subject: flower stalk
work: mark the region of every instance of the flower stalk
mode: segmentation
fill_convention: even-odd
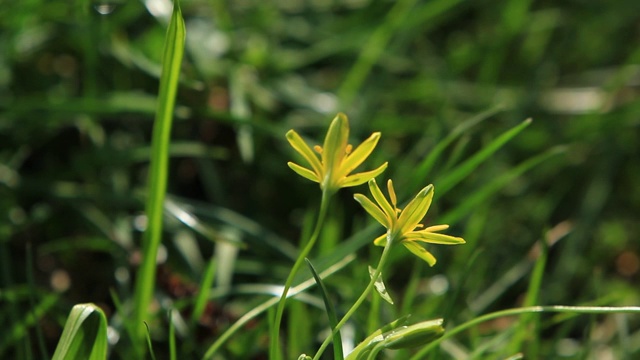
[[[280,328],[288,292],[297,273],[316,242],[322,228],[330,199],[340,188],[361,185],[383,172],[387,166],[386,162],[374,170],[354,174],[350,174],[364,162],[374,149],[380,137],[380,132],[374,133],[354,150],[352,145],[348,144],[349,134],[349,123],[346,115],[339,113],[333,120],[330,125],[322,147],[315,145],[313,151],[294,129],[287,132],[286,137],[290,144],[302,157],[308,164],[309,168],[288,161],[288,166],[298,174],[307,179],[318,183],[322,192],[320,209],[315,227],[310,239],[300,253],[285,282],[284,288],[276,309],[270,345],[270,359],[275,360],[279,358],[279,345]]]
[[[318,360],[331,342],[334,336],[346,323],[361,305],[374,288],[376,280],[381,274],[390,253],[391,246],[393,242],[389,241],[385,245],[377,267],[371,278],[371,279],[367,286],[360,296],[334,328],[331,334],[323,342],[313,358],[313,360]]]
[[[423,259],[431,266],[435,265],[436,259],[433,255],[417,243],[422,242],[449,245],[461,244],[465,243],[464,239],[438,233],[439,231],[447,229],[449,225],[440,225],[432,226],[422,229],[424,226],[420,223],[429,209],[434,195],[434,185],[429,185],[422,189],[409,203],[404,209],[398,209],[397,204],[397,197],[391,179],[386,183],[390,202],[385,197],[374,179],[370,179],[368,184],[375,203],[362,194],[355,194],[354,199],[360,203],[366,211],[386,228],[387,232],[373,241],[376,246],[385,246],[377,267],[364,291],[336,326],[331,335],[326,338],[312,360],[318,360],[329,344],[334,334],[339,331],[360,306],[371,292],[387,261],[390,250],[394,244],[402,244],[413,253]]]

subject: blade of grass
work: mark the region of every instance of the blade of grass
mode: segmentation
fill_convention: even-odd
[[[3,304],[2,310],[8,314],[9,322],[12,324],[18,324],[19,321],[18,316],[19,312],[16,299],[10,299],[6,298],[8,289],[13,285],[12,266],[11,256],[9,256],[9,241],[0,241],[0,266],[2,274],[2,278],[0,284],[0,293],[4,296],[0,296],[0,300]],[[3,350],[6,346],[4,341],[0,341],[0,358],[3,354]],[[21,348],[16,345],[16,355],[19,356]]]
[[[507,131],[461,164],[452,171],[437,181],[438,191],[439,196],[443,195],[461,181],[478,167],[482,163],[486,160],[493,154],[501,148],[509,141],[521,132],[531,123],[531,119],[527,119],[522,123]]]
[[[195,216],[200,216],[205,221],[214,220],[236,229],[240,229],[245,236],[247,243],[247,247],[255,249],[263,246],[269,249],[277,252],[291,259],[295,259],[296,249],[291,243],[282,238],[261,224],[234,211],[228,208],[211,205],[189,199],[180,198],[172,195],[166,199],[181,209]]]
[[[310,260],[306,257],[305,259],[322,295],[330,325],[332,332],[338,323],[338,321],[334,307],[329,297],[328,292],[321,278],[318,274]],[[344,360],[344,355],[342,345],[342,339],[339,331],[333,336],[334,356],[334,360]]]
[[[412,178],[410,188],[413,189],[423,186],[422,184],[427,178],[437,161],[441,156],[446,148],[463,134],[478,124],[503,110],[504,106],[497,106],[487,110],[464,121],[454,128],[443,140],[439,141],[435,147],[431,149],[426,157],[418,166]]]
[[[162,227],[163,207],[167,183],[169,145],[176,94],[184,48],[185,38],[185,26],[180,9],[179,0],[176,0],[165,40],[162,70],[156,116],[154,123],[152,142],[152,149],[146,210],[148,225],[143,239],[142,262],[135,286],[133,320],[138,341],[133,340],[135,345],[140,347],[140,340],[144,340],[145,332],[144,322],[148,316],[148,309],[154,291],[156,267],[156,254],[161,241]]]
[[[275,330],[276,332],[275,325],[276,309],[272,307],[269,307],[268,310],[267,314],[268,324],[268,328],[269,334],[273,334]],[[282,359],[282,350],[279,346],[276,349],[276,359]]]
[[[193,312],[192,311],[191,320],[192,326],[196,324],[200,318],[204,310],[209,297],[210,290],[213,284],[215,278],[216,268],[216,264],[215,257],[211,257],[204,273],[198,294],[196,295],[196,299]]]
[[[177,360],[176,340],[175,337],[175,327],[173,319],[173,309],[170,309],[168,314],[169,322],[169,350],[170,360]]]
[[[129,338],[130,339],[135,339],[134,335],[136,330],[133,323],[131,321],[127,321],[127,312],[125,311],[121,301],[115,289],[111,288],[110,287],[109,291],[111,299],[114,305],[116,314],[122,319],[122,326],[124,329],[124,331]],[[128,356],[130,357],[139,355],[138,354],[134,354],[138,348],[134,347],[129,349],[130,350]]]
[[[416,360],[424,358],[427,353],[444,341],[463,331],[473,327],[484,322],[503,317],[510,316],[519,316],[524,314],[545,313],[563,313],[586,314],[614,314],[623,313],[640,314],[640,307],[635,306],[619,307],[575,306],[551,305],[549,306],[537,306],[507,309],[483,315],[468,321],[448,331],[441,337],[423,348],[413,356],[410,360]]]
[[[351,104],[355,96],[373,67],[385,51],[390,40],[393,35],[400,27],[412,8],[415,4],[417,0],[400,0],[392,7],[384,21],[374,32],[369,39],[367,43],[362,49],[356,62],[346,76],[338,91],[338,96],[343,107]]]
[[[156,360],[154,351],[153,350],[152,341],[151,343],[150,329],[147,323],[145,322],[144,321],[144,325],[146,329],[146,340],[147,348],[152,360]]]
[[[450,224],[455,223],[472,211],[477,209],[479,205],[487,201],[496,193],[510,183],[515,179],[533,168],[553,157],[565,152],[565,147],[556,147],[524,161],[515,167],[510,169],[478,189],[463,202],[442,216],[440,220],[441,222]]]
[[[484,252],[482,249],[476,249],[468,258],[468,260],[465,264],[464,269],[460,273],[460,277],[456,283],[457,284],[451,293],[451,296],[449,296],[442,312],[442,316],[444,320],[443,326],[447,324],[447,319],[452,318],[459,298],[461,297],[461,293],[464,285],[469,277],[473,272],[473,267],[478,259],[479,259]]]
[[[29,303],[31,309],[35,309],[36,299],[35,280],[33,272],[34,267],[33,260],[33,254],[31,242],[27,242],[26,247],[26,269],[27,279],[29,290]],[[44,338],[41,327],[36,325],[35,330],[38,348],[40,355],[42,359],[49,359],[49,355],[46,349]]]
[[[369,312],[368,311],[367,322],[366,333],[371,333],[376,330],[379,326],[379,322],[381,303],[381,296],[372,296],[370,303]]]
[[[455,164],[459,163],[459,161],[464,157],[465,151],[471,140],[471,136],[465,135],[459,139],[450,151],[448,158],[444,164],[440,168],[441,173],[447,173],[450,169],[455,167]]]
[[[533,255],[525,257],[507,271],[499,278],[494,281],[484,292],[475,298],[470,303],[469,307],[471,311],[477,314],[484,310],[500,296],[506,292],[510,287],[526,275],[534,264],[534,260],[536,260],[535,254],[539,251],[536,243],[531,249],[529,253]],[[566,222],[561,222],[550,231],[547,236],[548,241],[547,246],[553,246],[561,239],[568,235],[572,230],[571,225]],[[553,237],[549,235],[553,232],[555,234]]]
[[[421,278],[421,265],[416,257],[413,261],[411,274],[406,286],[403,294],[401,307],[400,314],[406,314],[410,312],[414,304],[414,301],[418,293],[418,288]]]
[[[51,308],[55,306],[58,301],[58,296],[55,294],[50,294],[44,296],[25,316],[24,318],[16,322],[13,322],[11,327],[7,331],[0,339],[0,356],[4,354],[7,349],[14,343],[18,342],[22,338],[27,338],[27,333],[29,328],[37,324],[40,318],[46,314]]]
[[[310,313],[308,304],[301,298],[302,294],[295,299],[300,300],[291,302],[288,306],[289,310],[289,314],[287,318],[288,329],[295,329],[295,331],[288,332],[286,344],[287,354],[302,354],[310,348],[314,337],[312,327],[316,324],[313,320],[315,319],[314,314]],[[320,308],[322,312],[325,308],[324,301],[320,301]]]
[[[60,339],[53,356],[52,360],[102,360],[106,359],[107,353],[107,321],[103,310],[94,304],[88,303],[86,304],[78,304],[73,307],[67,320]]]
[[[529,284],[526,296],[523,305],[525,307],[532,306],[539,302],[538,300],[548,253],[548,247],[547,238],[538,242],[541,250],[536,260]],[[538,338],[537,333],[539,329],[539,318],[534,314],[527,314],[522,316],[521,320],[518,324],[511,342],[507,347],[507,353],[516,353],[522,350],[523,343],[527,337],[536,342]],[[531,358],[537,358],[537,346],[532,346],[528,354]],[[531,323],[535,329],[529,328]]]

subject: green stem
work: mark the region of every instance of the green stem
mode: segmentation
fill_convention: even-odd
[[[567,313],[590,314],[623,313],[640,313],[640,307],[633,306],[623,307],[608,307],[586,306],[574,306],[553,305],[549,306],[536,306],[508,309],[486,314],[473,319],[462,324],[445,333],[444,335],[423,348],[410,359],[415,360],[424,358],[427,353],[443,341],[465,330],[481,323],[487,321],[502,317],[527,314],[532,313]]]
[[[276,360],[279,358],[279,349],[280,327],[289,289],[292,285],[295,276],[304,262],[304,260],[310,252],[318,238],[327,212],[329,201],[333,193],[323,189],[320,209],[315,228],[308,242],[300,253],[289,274],[285,282],[284,289],[277,306],[276,311],[273,328],[274,330],[271,335],[270,352],[270,360]]]
[[[334,334],[338,332],[361,305],[374,287],[376,280],[380,275],[389,255],[391,246],[394,242],[393,240],[389,240],[385,246],[378,264],[377,268],[372,277],[368,285],[360,296],[343,317],[333,330],[331,335],[327,337],[313,358],[313,360],[318,360],[321,356],[331,341]]]

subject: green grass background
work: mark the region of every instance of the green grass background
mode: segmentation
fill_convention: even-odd
[[[394,251],[385,282],[397,304],[393,307],[374,299],[353,318],[351,341],[356,343],[380,326],[410,312],[416,322],[442,316],[450,327],[489,312],[525,305],[638,305],[640,210],[640,2],[628,0],[614,2],[490,0],[308,1],[183,1],[187,36],[172,131],[164,228],[153,308],[158,314],[148,325],[157,358],[168,357],[168,310],[172,308],[180,358],[200,358],[229,325],[277,292],[294,260],[299,240],[308,238],[319,201],[318,187],[293,173],[285,164],[296,157],[283,135],[293,127],[313,143],[320,143],[330,119],[340,110],[350,116],[352,143],[359,143],[375,130],[383,135],[368,165],[391,161],[381,180],[392,177],[401,203],[432,182],[437,196],[426,223],[450,223],[449,233],[465,237],[466,246],[430,248],[439,260],[432,269],[402,250]],[[152,131],[164,43],[172,4],[164,1],[2,1],[0,8],[0,315],[0,357],[22,359],[51,357],[72,305],[92,301],[104,309],[113,332],[110,358],[128,358],[133,346],[124,315],[131,311],[143,229]],[[427,356],[434,358],[506,358],[520,351],[528,358],[631,359],[640,355],[640,319],[635,315],[564,315],[496,319],[458,335]],[[368,282],[367,265],[375,264],[381,252],[370,243],[381,231],[352,199],[353,192],[368,193],[365,186],[339,192],[312,258],[320,273],[352,252],[358,255],[324,281],[340,317]],[[316,349],[328,324],[319,291],[313,289],[288,306],[283,335],[287,359]],[[267,352],[269,324],[266,313],[250,321],[217,352],[221,358],[260,358]],[[534,121],[494,152],[486,150],[528,117]],[[207,300],[197,296],[200,284],[212,284]],[[408,353],[388,352],[390,358],[408,358]]]

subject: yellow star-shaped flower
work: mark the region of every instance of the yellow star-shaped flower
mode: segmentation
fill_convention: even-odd
[[[415,230],[424,227],[420,223],[430,207],[434,193],[434,185],[429,185],[422,189],[408,205],[402,210],[397,208],[397,200],[392,181],[388,180],[388,192],[391,203],[385,198],[374,179],[370,179],[368,183],[371,193],[378,205],[362,194],[355,194],[354,197],[370,215],[387,228],[387,233],[375,239],[374,244],[378,246],[386,246],[387,242],[396,243],[401,243],[410,251],[432,266],[436,263],[436,258],[419,244],[419,242],[448,245],[465,244],[464,239],[438,233],[440,231],[447,229],[449,225],[440,225],[432,226],[419,230]]]
[[[374,133],[352,152],[352,145],[348,145],[349,129],[348,117],[340,112],[331,123],[324,141],[323,147],[317,146],[313,147],[318,154],[311,149],[294,129],[287,132],[286,137],[293,148],[307,161],[311,168],[309,169],[292,162],[288,162],[288,166],[298,174],[310,180],[320,184],[321,189],[333,193],[340,188],[360,185],[382,173],[387,168],[387,161],[375,170],[350,175],[351,172],[364,162],[374,149],[380,137],[379,131]]]

